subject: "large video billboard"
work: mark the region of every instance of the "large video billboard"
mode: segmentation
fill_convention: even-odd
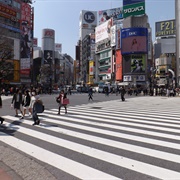
[[[148,41],[148,32],[147,28],[126,28],[121,30],[121,49],[122,55],[127,54],[132,54],[145,53],[145,55],[148,51],[147,45]]]
[[[53,58],[53,51],[49,50],[44,50],[44,64],[52,64]]]
[[[134,55],[131,55],[131,73],[145,73],[145,55],[143,54],[138,54]]]
[[[174,19],[172,20],[163,21],[159,22],[156,22],[155,27],[156,37],[170,36],[175,35],[176,35],[175,19],[174,21]]]
[[[132,4],[124,6],[123,7],[123,17],[126,18],[130,16],[142,15],[145,14],[145,2],[139,2],[141,3]]]
[[[99,24],[101,24],[110,19],[111,18],[113,18],[113,21],[118,20],[123,18],[123,8],[121,7],[117,8],[116,8],[104,10],[99,11],[98,14]]]

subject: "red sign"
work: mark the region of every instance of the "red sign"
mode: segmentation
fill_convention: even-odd
[[[30,75],[30,69],[23,69],[21,70],[20,71],[21,75]]]
[[[121,52],[122,51],[118,50],[116,52],[116,81],[122,81],[122,57]]]
[[[46,37],[54,37],[54,31],[52,30],[45,30],[44,35]]]
[[[31,17],[31,6],[30,5],[26,3],[22,3],[21,12],[21,20],[23,21],[27,21],[30,25]]]

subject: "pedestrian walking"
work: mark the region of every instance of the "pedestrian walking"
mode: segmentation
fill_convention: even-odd
[[[67,104],[69,104],[68,100],[69,101],[69,99],[67,97],[67,93],[64,92],[64,90],[61,90],[59,95],[60,96],[56,97],[56,101],[58,104],[59,105],[58,110],[58,115],[60,115],[61,106],[62,107],[66,108],[65,109],[65,114],[67,114]],[[66,101],[67,99],[67,102],[64,101]]]
[[[20,117],[18,115],[18,111],[20,111],[23,116],[23,113],[21,109],[22,101],[22,94],[20,90],[21,89],[16,89],[16,92],[13,96],[11,104],[13,108],[14,107],[16,115],[14,116],[16,117]]]
[[[120,92],[121,90],[121,100],[124,101],[125,101],[125,97],[124,96],[126,92],[124,87],[121,87]]]
[[[40,120],[38,116],[38,113],[42,113],[44,110],[44,106],[42,100],[41,100],[39,95],[36,95],[35,97],[35,101],[33,105],[33,108],[32,117],[34,121],[33,125],[39,125],[40,124]]]
[[[71,87],[69,87],[68,90],[68,95],[71,95],[72,91],[71,93]]]
[[[31,93],[31,97],[30,95],[31,99],[30,97],[29,111],[32,117],[33,113],[33,107],[36,100],[36,94],[37,96],[36,90],[33,90]]]
[[[31,98],[29,94],[29,92],[27,89],[24,93],[23,101],[22,105],[23,103],[23,117],[22,115],[21,119],[24,119],[26,112],[26,110],[29,110],[29,106],[30,104]]]
[[[92,87],[90,87],[88,92],[89,100],[88,98],[89,102],[91,99],[93,102],[93,92]]]
[[[2,102],[1,93],[0,96],[0,108],[2,108]],[[4,120],[4,118],[0,117],[1,124],[3,124]]]

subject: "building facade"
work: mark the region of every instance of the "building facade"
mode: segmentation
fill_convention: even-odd
[[[12,72],[14,73],[13,74],[12,78],[8,80],[4,80],[5,83],[10,84],[14,84],[27,83],[31,82],[31,72],[30,74],[32,55],[32,46],[31,42],[33,35],[33,10],[31,6],[31,1],[13,0],[0,0],[0,26],[1,36],[8,38],[11,42],[12,47],[13,45],[13,51],[14,57],[8,61],[12,63],[13,67]]]

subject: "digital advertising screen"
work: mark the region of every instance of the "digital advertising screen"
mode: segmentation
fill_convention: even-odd
[[[137,54],[142,53],[147,54],[148,50],[148,32],[147,28],[126,28],[121,30],[121,49],[122,55],[127,54]]]

